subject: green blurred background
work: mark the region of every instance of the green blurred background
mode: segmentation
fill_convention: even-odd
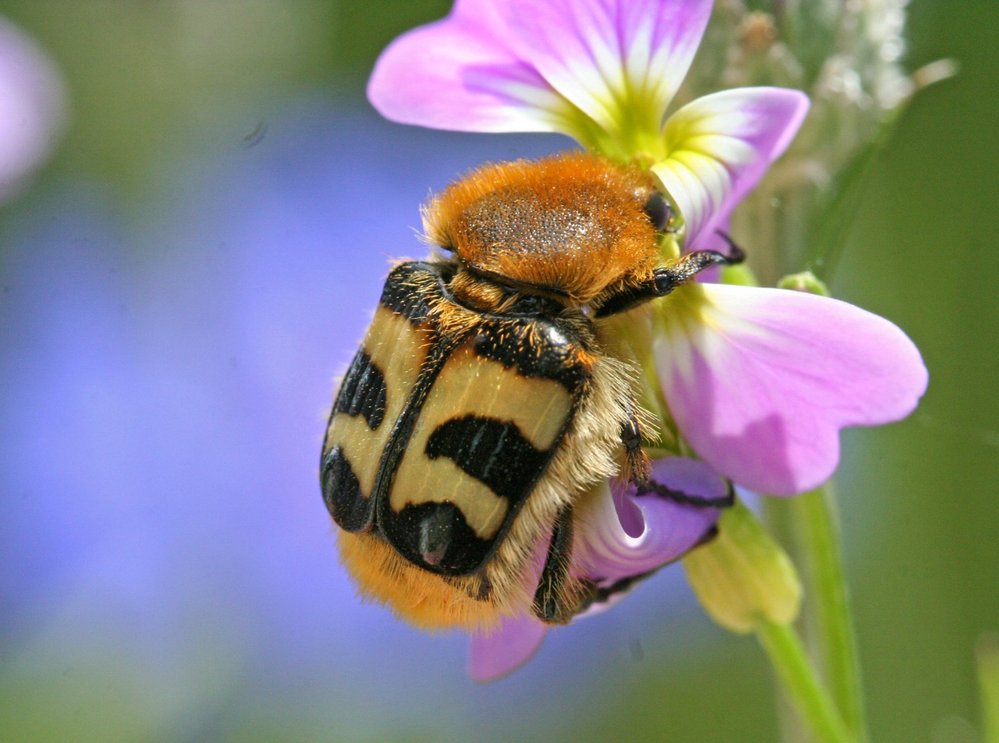
[[[919,94],[876,164],[831,287],[837,295],[893,319],[919,344],[931,373],[930,391],[912,418],[884,429],[847,432],[840,486],[847,559],[874,740],[971,742],[980,738],[973,649],[983,633],[999,631],[999,319],[996,283],[999,278],[999,7],[994,0],[913,0],[910,8],[908,68],[948,56],[960,62],[960,74]],[[240,633],[247,616],[273,602],[266,589],[242,597],[219,627],[197,627],[198,610],[166,630],[170,644],[119,645],[133,618],[55,631],[66,585],[30,574],[19,579],[36,583],[32,611],[17,613],[24,591],[0,596],[9,620],[0,620],[0,740],[179,740],[217,738],[244,740],[580,740],[763,741],[775,739],[777,726],[769,668],[752,639],[728,635],[699,613],[679,578],[659,585],[676,599],[637,601],[595,630],[561,633],[547,644],[531,669],[488,687],[476,687],[462,678],[460,638],[426,638],[390,620],[379,624],[366,652],[341,656],[319,625],[283,630],[305,647],[283,663],[282,633]],[[384,137],[378,173],[356,169],[351,187],[363,196],[375,179],[391,183],[399,170],[421,172],[442,148],[458,147],[469,162],[497,156],[497,138],[416,133],[376,122],[363,97],[363,84],[378,52],[400,31],[447,13],[449,2],[297,0],[283,3],[256,1],[0,0],[0,14],[25,30],[49,53],[65,77],[71,103],[70,123],[54,157],[26,191],[0,209],[0,263],[10,275],[32,248],[33,225],[58,219],[68,183],[86,183],[123,246],[116,256],[116,283],[137,304],[144,300],[137,277],[161,260],[164,240],[143,240],[151,228],[183,217],[179,193],[228,188],[217,166],[281,147],[295,129],[285,112],[302,111],[317,142],[353,136],[339,116],[356,117]],[[418,253],[410,235],[419,202],[439,181],[398,190],[408,215],[390,227],[401,243],[367,255],[351,248],[348,267],[368,262],[380,273],[386,256]],[[352,329],[315,357],[328,382],[346,359],[359,331]],[[291,612],[329,611],[326,584],[312,578]],[[324,518],[308,473],[282,497],[309,503],[308,518]],[[153,589],[158,603],[211,601],[185,592],[183,582]],[[1,535],[43,528],[16,510],[5,510]],[[3,333],[20,315],[19,292],[4,286]],[[288,581],[305,581],[293,543],[279,559]],[[343,309],[362,320],[377,295],[345,299]],[[328,255],[315,255],[316,271],[336,271],[342,245],[331,245]],[[341,577],[332,551],[308,575]],[[253,542],[258,535],[234,517],[232,543]],[[0,440],[12,457],[18,432],[8,424]],[[249,395],[233,403],[252,421],[256,401]],[[70,492],[42,493],[56,511]],[[167,551],[184,549],[182,524]],[[407,136],[421,138],[419,151],[406,150]],[[254,494],[247,492],[240,508],[254,510]],[[357,234],[366,230],[371,214],[358,217]],[[142,491],[123,489],[120,497],[142,499]],[[2,379],[10,403],[20,392]],[[264,489],[282,489],[281,472]],[[54,251],[78,249],[71,238]],[[126,610],[142,614],[142,598]],[[371,607],[357,621],[380,615]]]

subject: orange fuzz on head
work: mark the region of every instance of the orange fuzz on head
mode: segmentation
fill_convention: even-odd
[[[658,263],[657,232],[647,214],[647,205],[656,190],[652,175],[636,167],[619,165],[592,154],[577,152],[537,161],[518,161],[483,166],[446,189],[425,210],[425,229],[431,241],[452,252],[474,272],[510,283],[552,292],[585,303],[625,277],[644,279]]]

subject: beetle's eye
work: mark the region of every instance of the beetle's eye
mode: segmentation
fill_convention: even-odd
[[[644,206],[644,211],[657,231],[661,232],[666,230],[672,218],[672,209],[662,194],[655,190],[649,197]]]

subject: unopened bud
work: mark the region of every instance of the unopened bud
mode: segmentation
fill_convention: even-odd
[[[707,613],[721,626],[738,633],[750,633],[761,619],[780,624],[788,624],[794,621],[800,608],[802,589],[796,570],[785,552],[767,533],[754,514],[740,502],[723,513],[718,522],[719,533],[713,541],[693,551],[683,560],[689,582]]]
[[[786,276],[778,281],[777,286],[783,289],[789,289],[829,297],[830,293],[826,285],[810,271],[802,272]]]

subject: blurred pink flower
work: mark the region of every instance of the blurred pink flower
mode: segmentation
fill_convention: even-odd
[[[62,80],[53,63],[37,45],[19,29],[0,17],[0,202],[9,199],[20,187],[28,176],[43,163],[49,155],[63,128],[66,112],[66,101]]]

